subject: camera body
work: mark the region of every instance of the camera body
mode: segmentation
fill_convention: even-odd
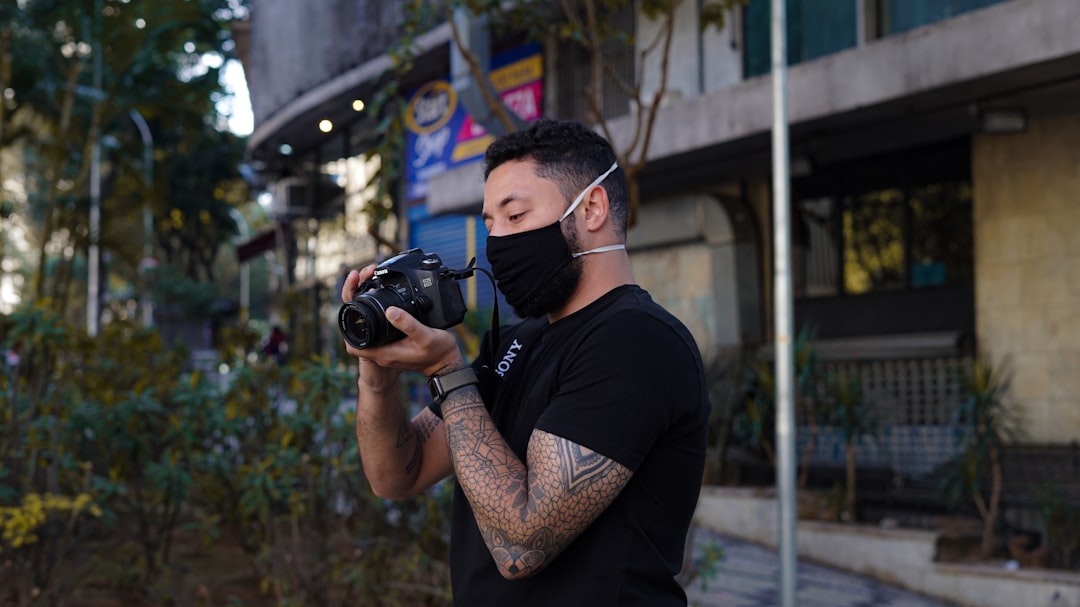
[[[414,247],[383,262],[376,267],[373,277],[360,285],[353,300],[343,305],[339,312],[339,329],[348,344],[358,349],[380,346],[400,339],[405,336],[386,320],[386,309],[392,306],[401,308],[429,327],[445,329],[461,323],[467,310],[458,281],[467,276],[446,268],[439,256]]]

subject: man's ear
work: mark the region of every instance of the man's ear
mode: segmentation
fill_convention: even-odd
[[[593,188],[582,203],[585,208],[585,226],[587,230],[592,231],[598,230],[610,221],[609,213],[610,209],[610,205],[606,190],[603,186],[598,186]]]

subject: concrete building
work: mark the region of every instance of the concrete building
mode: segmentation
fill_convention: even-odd
[[[835,365],[858,365],[891,433],[859,459],[918,477],[945,461],[959,360],[977,349],[1012,370],[1011,399],[1023,419],[1024,444],[1051,446],[1058,457],[1076,458],[1065,446],[1080,441],[1080,94],[1080,1],[1066,0],[789,0],[789,63],[796,324],[816,327],[820,351]],[[359,208],[372,202],[360,157],[376,138],[375,123],[360,106],[392,79],[409,107],[410,135],[396,162],[412,166],[393,187],[393,215],[377,229],[383,241],[435,250],[452,266],[483,255],[484,226],[474,216],[483,194],[476,161],[487,139],[461,107],[467,101],[452,78],[451,28],[437,19],[413,40],[418,53],[413,69],[394,76],[392,56],[403,4],[353,0],[258,0],[242,40],[256,123],[248,151],[278,198],[295,284],[307,288],[324,315],[337,309],[333,286],[342,265],[356,267],[390,251],[373,240]],[[771,95],[768,0],[752,0],[729,16],[723,31],[700,28],[700,2],[679,3],[668,82],[641,180],[643,204],[628,244],[638,280],[690,326],[708,360],[771,337],[770,161]],[[527,119],[540,115],[581,118],[586,58],[576,46],[503,35],[483,44],[503,100]],[[658,25],[631,9],[609,18],[634,36],[638,47],[613,56],[614,68],[632,76],[641,67],[643,91],[653,91],[661,78],[659,63],[634,64]],[[611,87],[604,108],[618,148],[632,136],[633,107]],[[470,304],[484,309],[492,300],[486,283],[471,285]],[[834,456],[822,445],[813,456],[826,464]],[[922,461],[903,445],[916,444]],[[302,185],[289,194],[281,184]]]

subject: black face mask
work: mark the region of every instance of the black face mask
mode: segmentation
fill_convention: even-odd
[[[486,248],[487,257],[499,289],[516,313],[536,316],[556,310],[569,299],[576,287],[576,276],[566,276],[571,282],[551,292],[560,301],[545,301],[541,306],[530,305],[537,294],[561,274],[566,274],[567,266],[577,258],[587,254],[625,249],[625,245],[611,245],[573,254],[561,228],[561,222],[572,213],[591,189],[599,184],[618,167],[614,162],[611,167],[582,191],[559,220],[547,226],[525,232],[503,236],[488,236]]]

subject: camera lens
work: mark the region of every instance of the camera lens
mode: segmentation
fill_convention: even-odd
[[[393,288],[383,287],[357,296],[354,300],[343,305],[339,313],[339,328],[346,342],[354,348],[361,349],[383,345],[404,337],[404,335],[389,323],[385,315],[386,308],[396,306],[410,313],[416,314],[405,293],[399,292],[400,287]]]

